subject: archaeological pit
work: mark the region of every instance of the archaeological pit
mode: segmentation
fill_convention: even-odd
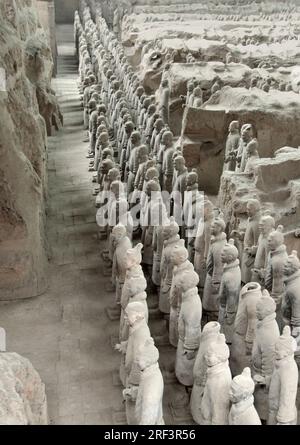
[[[296,0],[21,0],[0,0],[0,425],[129,425],[192,425],[299,425],[300,305],[300,1]]]

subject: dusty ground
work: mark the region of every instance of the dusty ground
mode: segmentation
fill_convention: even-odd
[[[87,144],[83,143],[82,112],[77,87],[77,69],[74,51],[72,26],[58,26],[58,76],[53,83],[63,111],[65,125],[62,131],[49,139],[48,173],[49,177],[48,218],[48,236],[51,258],[49,266],[50,284],[47,292],[38,298],[0,304],[0,325],[7,330],[7,350],[17,352],[30,359],[46,385],[50,422],[54,424],[125,424],[124,410],[118,373],[120,358],[113,348],[117,340],[118,323],[108,320],[105,309],[113,300],[114,295],[105,291],[105,285],[109,280],[102,275],[103,268],[99,253],[106,245],[98,240],[91,175],[87,170],[88,162],[86,156]],[[166,424],[181,423],[193,423],[186,408],[178,406],[185,397],[185,390],[171,378],[167,378],[165,370],[175,359],[175,350],[167,346],[161,348],[161,367],[165,375],[164,415]],[[162,320],[152,320],[150,324],[153,335],[164,327]]]

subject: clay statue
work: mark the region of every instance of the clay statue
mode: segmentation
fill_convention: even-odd
[[[193,100],[192,104],[189,105],[194,108],[199,108],[202,106],[203,102],[203,96],[202,89],[198,86],[194,88],[193,93]]]
[[[254,135],[254,133],[253,128],[251,124],[244,124],[241,129],[241,135],[239,144],[237,152],[236,163],[236,172],[243,172],[245,168],[246,160],[246,152],[248,143],[253,139]]]
[[[254,267],[252,270],[252,281],[256,281],[262,284],[264,283],[265,273],[269,251],[268,244],[268,237],[271,232],[275,229],[275,221],[273,217],[269,215],[265,215],[260,218],[258,229],[260,233],[258,240],[257,246],[254,263]]]
[[[108,225],[107,229],[107,233],[109,237],[109,245],[108,249],[109,253],[109,259],[112,264],[115,248],[114,237],[112,232],[114,227],[119,223],[123,224],[126,228],[126,232],[127,236],[131,239],[130,232],[130,222],[128,218],[128,205],[127,200],[124,193],[124,188],[122,182],[117,180],[112,182],[110,186],[110,193],[108,198],[107,209],[107,221]],[[103,258],[105,262],[105,258],[103,257]]]
[[[251,377],[251,372],[249,367],[246,367],[241,374],[234,377],[231,384],[230,393],[230,399],[232,403],[229,414],[229,425],[262,425],[260,420],[257,412],[254,406],[254,399],[253,394],[255,385]]]
[[[207,376],[207,366],[205,358],[205,354],[211,349],[211,345],[215,342],[217,338],[220,333],[220,323],[213,321],[215,322],[209,322],[204,325],[202,332],[200,336],[200,344],[195,361],[193,371],[193,387],[191,395],[190,403],[191,413],[194,420],[197,424],[201,424],[201,403],[206,382]]]
[[[291,335],[290,326],[285,326],[282,334],[277,340],[275,347],[275,356],[276,358],[275,365],[271,379],[269,391],[269,406],[268,425],[297,425],[297,410],[296,403],[298,384],[298,370],[297,365],[294,359],[294,353],[297,347],[296,341]]]
[[[134,188],[134,183],[136,174],[138,167],[137,159],[138,157],[138,151],[141,144],[141,136],[139,132],[138,131],[134,131],[131,135],[131,145],[130,152],[126,158],[128,160],[127,165],[128,176],[127,187],[127,192],[129,197],[132,192],[133,192]]]
[[[283,270],[284,274],[285,292],[282,302],[282,309],[281,307],[284,323],[290,325],[292,331],[292,335],[295,336],[295,333],[299,331],[300,325],[300,262],[296,251],[292,251],[291,255],[289,255],[284,265],[284,269]]]
[[[241,282],[241,274],[238,256],[238,251],[234,244],[234,240],[230,239],[227,245],[226,243],[221,253],[221,260],[224,265],[223,268],[223,273],[220,286],[219,295],[219,322],[221,326],[221,330],[225,334],[226,342],[231,345],[235,318],[238,306],[239,297]]]
[[[271,296],[274,300],[276,304],[277,317],[276,318],[280,328],[281,328],[283,324],[281,310],[281,303],[285,292],[284,285],[284,266],[288,257],[288,255],[286,251],[286,247],[284,243],[283,226],[278,226],[276,230],[272,231],[269,235],[268,240],[269,253],[267,261],[267,265],[265,277],[265,288],[269,291]]]
[[[162,401],[163,400],[164,384],[162,375],[158,364],[159,354],[158,350],[155,346],[152,337],[146,340],[139,352],[138,363],[139,367],[141,370],[141,377],[136,399],[135,414],[138,425],[164,425]]]
[[[203,194],[198,189],[198,172],[194,169],[187,174],[186,183],[186,191],[184,195],[183,210],[183,223],[181,231],[183,236],[186,240],[189,253],[189,258],[191,262],[194,262],[194,256],[195,252],[194,245],[198,227],[199,221],[203,219],[204,201]]]
[[[207,376],[201,404],[201,425],[227,425],[230,407],[230,398],[229,394],[232,378],[228,362],[229,354],[229,349],[225,341],[225,338],[223,334],[219,334],[213,343],[210,343],[210,347],[205,354],[204,358],[205,358],[207,369]]]
[[[160,270],[162,253],[163,249],[164,241],[163,226],[167,223],[168,219],[167,215],[167,211],[164,204],[162,200],[160,207],[162,214],[162,224],[155,225],[153,229],[152,245],[153,253],[152,279],[152,283],[156,286],[157,294],[158,296],[160,293],[160,289],[161,279]],[[150,169],[146,172],[146,178],[152,175],[154,180],[158,181],[158,173],[156,169]]]
[[[247,212],[249,217],[247,223],[246,230],[244,235],[243,246],[244,244],[243,252],[241,268],[242,276],[242,282],[245,284],[251,281],[251,272],[254,265],[255,257],[259,235],[260,208],[260,204],[258,200],[254,199],[249,199],[247,203]]]
[[[185,160],[183,156],[178,155],[173,159],[174,170],[172,186],[172,198],[174,203],[173,208],[173,214],[175,217],[176,221],[182,221],[182,206],[184,202],[184,197],[187,185],[186,183],[188,174],[187,166],[186,168],[185,164]]]
[[[97,129],[97,125],[98,113],[97,104],[96,100],[91,99],[88,104],[89,110],[90,110],[89,123],[90,146],[90,150],[94,155],[95,153],[96,137]]]
[[[152,155],[157,156],[157,160],[158,158],[159,153],[161,150],[162,137],[165,131],[167,131],[167,127],[164,124],[162,119],[158,119],[155,124],[155,126],[157,134],[155,138],[153,147],[152,151]],[[163,150],[162,153],[163,155]],[[162,160],[161,163],[162,165]]]
[[[160,99],[159,108],[158,110],[164,123],[168,125],[169,123],[169,108],[170,94],[169,83],[167,79],[166,78],[162,80],[161,85]]]
[[[98,172],[99,164],[102,160],[102,154],[104,149],[109,147],[109,137],[108,132],[104,131],[102,132],[101,132],[96,143],[95,148],[95,156],[94,160],[93,169]]]
[[[255,161],[260,158],[259,157],[258,148],[258,143],[256,139],[252,139],[248,144],[246,148],[245,159],[245,164],[243,172],[248,174],[252,174],[254,173]]]
[[[132,121],[128,121],[125,123],[124,130],[124,136],[121,143],[120,150],[121,148],[120,159],[120,168],[122,173],[121,174],[122,179],[123,181],[125,177],[126,163],[126,156],[127,152],[130,153],[131,147],[131,136],[134,130],[134,125]]]
[[[156,153],[155,146],[156,148],[159,146],[160,142],[160,133],[164,126],[164,123],[162,119],[160,118],[159,118],[155,120],[154,124],[154,128],[151,136],[150,145],[150,151],[154,154],[152,155],[156,155]]]
[[[240,140],[239,127],[239,122],[237,121],[232,121],[229,126],[229,134],[226,141],[225,154],[224,164],[223,171],[235,171],[236,161],[237,152]]]
[[[194,88],[194,84],[193,80],[189,80],[187,83],[187,92],[186,96],[182,95],[181,96],[181,100],[185,102],[184,103],[183,107],[185,106],[189,106],[190,104],[190,97],[192,96]]]
[[[266,291],[264,293],[257,303],[256,309],[257,315],[256,335],[254,340],[252,352],[252,358],[253,378],[256,385],[254,396],[255,400],[255,406],[261,420],[267,420],[268,414],[268,393],[270,382],[274,367],[275,361],[275,345],[280,335],[278,325],[276,321],[276,305],[272,297],[270,297]]]
[[[251,282],[243,286],[240,293],[237,312],[234,324],[234,332],[232,340],[230,362],[231,371],[234,376],[240,374],[245,366],[250,366],[251,357],[256,328],[256,306],[262,295],[261,287],[259,283]]]
[[[212,236],[211,238],[206,267],[207,272],[203,295],[203,309],[207,318],[207,321],[217,321],[219,314],[219,308],[218,299],[219,291],[223,270],[223,265],[221,259],[221,255],[223,248],[226,243],[226,234],[224,233],[225,223],[223,219],[219,218],[215,218],[212,222],[211,227],[211,232]]]
[[[137,156],[138,169],[137,170],[135,179],[134,184],[134,190],[141,191],[143,190],[143,185],[147,162],[149,160],[148,153],[148,149],[145,145],[141,145],[139,148]],[[140,198],[140,194],[136,193]]]
[[[146,118],[145,135],[145,141],[148,146],[150,145],[152,134],[154,127],[154,123],[159,116],[156,112],[156,105],[154,104],[150,104]]]
[[[140,222],[142,229],[142,242],[144,246],[143,253],[143,263],[147,268],[149,275],[149,281],[152,276],[153,270],[153,236],[155,228],[159,227],[167,220],[167,216],[165,206],[163,202],[160,190],[160,186],[157,180],[153,179],[148,181],[145,194],[147,198],[141,209],[141,215]],[[153,284],[149,282],[149,286]]]
[[[167,130],[162,137],[162,143],[164,147],[162,167],[163,179],[162,190],[172,193],[173,170],[173,157],[175,150],[173,143],[173,133]]]
[[[122,224],[117,224],[112,230],[112,235],[115,246],[113,261],[112,274],[112,280],[115,281],[116,287],[116,292],[115,305],[110,308],[110,312],[112,312],[117,316],[114,318],[118,319],[120,315],[121,311],[120,302],[123,284],[124,284],[126,271],[126,253],[129,248],[131,248],[131,242],[127,235],[126,227]]]
[[[144,87],[140,85],[136,88],[136,89],[134,93],[133,94],[133,102],[132,100],[133,106],[133,111],[135,116],[135,120],[137,120],[137,112],[140,100],[140,99],[145,92]]]
[[[133,301],[138,301],[144,304],[145,318],[148,323],[148,312],[146,288],[147,288],[147,282],[145,278],[140,265],[134,263],[137,259],[135,258],[136,248],[127,250],[126,258],[126,265],[127,267],[124,284],[122,289],[121,302],[121,309],[120,326],[119,335],[120,341],[124,341],[128,339],[129,332],[128,329],[128,325],[124,321],[124,316],[125,310],[128,304]]]
[[[146,162],[142,171],[141,174],[139,187],[141,187],[141,191],[145,192],[148,181],[151,180],[156,179],[158,182],[158,172],[156,166],[156,159],[150,157]],[[143,198],[143,196],[141,200],[142,202]]]
[[[169,297],[170,303],[170,314],[169,337],[170,344],[176,348],[178,344],[178,320],[181,304],[181,299],[182,289],[180,285],[182,281],[182,277],[185,272],[188,271],[190,272],[189,279],[189,283],[191,288],[195,287],[198,283],[199,279],[197,274],[194,272],[194,268],[192,264],[188,259],[188,252],[184,245],[184,240],[181,239],[178,244],[175,245],[171,254],[171,261],[174,267],[173,272],[172,284]]]
[[[141,347],[145,342],[145,341],[151,337],[149,328],[145,319],[144,306],[141,302],[130,302],[125,309],[125,319],[129,325],[129,334],[128,341],[116,345],[116,349],[125,354],[125,362],[126,388],[123,392],[123,395],[126,401],[126,411],[127,421],[129,425],[137,424],[135,416],[135,397],[138,389],[133,387],[138,387],[140,383],[141,373],[138,362]]]
[[[164,156],[165,146],[163,142],[163,137],[166,132],[170,132],[169,131],[168,127],[165,126],[161,131],[160,138],[160,142],[156,152],[157,154],[155,155],[157,159],[157,168],[159,172],[159,181],[162,188],[164,178],[163,175],[163,162]]]
[[[122,289],[121,300],[121,307],[120,328],[119,332],[120,342],[128,340],[129,330],[129,325],[125,321],[125,310],[134,292],[139,290],[142,292],[146,289],[145,281],[143,271],[141,265],[142,258],[141,251],[143,246],[140,242],[134,247],[127,250],[126,255],[125,263],[126,267],[126,272],[124,284]],[[125,356],[123,356],[124,361],[121,361],[120,373],[120,377],[123,384],[125,387]],[[132,277],[137,277],[135,276],[139,276],[139,284],[135,288],[133,292],[131,285]],[[140,302],[144,304],[144,313],[147,322],[147,304],[144,300]],[[140,289],[137,288],[140,286]],[[143,290],[143,286],[145,287]]]
[[[164,225],[163,230],[163,234],[164,244],[162,254],[160,269],[161,283],[160,287],[159,304],[159,308],[161,312],[167,316],[169,316],[170,312],[170,304],[169,297],[172,283],[173,273],[172,252],[174,247],[178,244],[180,239],[179,234],[179,226],[171,216],[169,224]]]
[[[203,289],[204,285],[206,276],[206,265],[211,236],[211,226],[214,216],[213,208],[213,204],[204,196],[204,200],[203,219],[199,220],[197,231],[194,243],[194,264],[195,270],[199,276],[199,287]]]
[[[179,336],[176,354],[175,371],[176,377],[182,385],[189,387],[193,385],[193,369],[200,341],[201,328],[202,308],[201,300],[198,293],[197,285],[199,280],[197,274],[193,271],[189,270],[185,270],[178,279],[177,284],[178,288],[180,291],[181,305],[178,320],[178,336]]]
[[[127,305],[132,302],[141,302],[144,307],[144,313],[146,322],[148,322],[148,314],[147,297],[146,290],[147,286],[147,282],[142,271],[139,270],[139,268],[133,267],[126,271],[124,286],[126,283],[126,286],[122,291],[121,303],[122,307],[122,312],[120,320],[120,341],[127,340],[129,335],[128,326],[124,321],[124,316]]]
[[[145,96],[143,100],[142,105],[141,111],[138,117],[138,128],[142,135],[144,132],[144,127],[143,122],[144,124],[145,117],[147,114],[148,109],[151,103],[151,100],[149,96]]]

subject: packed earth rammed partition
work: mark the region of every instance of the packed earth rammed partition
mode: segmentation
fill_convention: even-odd
[[[3,0],[0,5],[0,354],[0,425],[9,425],[233,425],[295,425],[299,423],[300,289],[300,8],[297,1],[197,0],[186,2],[182,0]],[[111,439],[118,432],[111,428]]]

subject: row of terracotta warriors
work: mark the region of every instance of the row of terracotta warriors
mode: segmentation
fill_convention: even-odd
[[[252,414],[246,422],[257,422],[257,416],[253,407],[250,403],[254,385],[248,370],[231,382],[231,375],[228,365],[229,351],[224,336],[217,331],[222,328],[229,344],[234,326],[233,346],[235,335],[240,335],[241,325],[245,329],[246,322],[238,324],[235,314],[239,312],[240,302],[247,300],[241,296],[257,292],[258,284],[250,284],[240,292],[240,275],[238,257],[238,251],[231,242],[227,243],[224,231],[225,225],[221,218],[214,218],[210,216],[207,230],[202,229],[201,236],[195,237],[194,244],[209,230],[213,237],[206,245],[208,256],[204,293],[202,301],[206,320],[218,318],[220,323],[215,322],[207,323],[201,333],[202,306],[197,287],[200,278],[188,258],[189,254],[179,236],[179,226],[172,220],[164,220],[164,225],[143,227],[144,263],[150,266],[153,281],[159,288],[159,308],[168,322],[170,342],[177,347],[175,369],[178,380],[186,386],[193,386],[191,405],[194,419],[200,423],[228,423],[229,400],[231,396],[233,412],[237,397],[231,394],[228,387],[238,388],[244,395],[237,401],[248,400],[244,405],[249,407]],[[139,256],[131,253],[136,249],[141,249],[141,245],[132,250],[130,236],[132,232],[127,210],[119,217],[126,224],[118,224],[114,229],[106,231],[109,237],[109,253],[108,258],[113,264],[113,278],[116,282],[116,307],[111,310],[118,316],[118,308],[121,308],[120,337],[121,342],[118,348],[124,353],[120,375],[124,384],[128,417],[128,423],[143,422],[136,414],[141,412],[141,400],[150,396],[141,380],[143,376],[149,378],[146,387],[157,389],[155,403],[157,416],[154,423],[162,422],[161,406],[162,386],[161,374],[157,365],[158,354],[150,337],[149,329],[147,325],[146,280],[139,261],[133,261],[134,274],[131,283],[125,281],[131,277],[130,257]],[[262,321],[272,319],[273,337],[269,344],[268,376],[262,365],[267,357],[262,357],[262,344],[253,346],[253,361],[258,363],[255,381],[259,387],[270,387],[266,377],[272,375],[275,361],[276,345],[285,341],[293,347],[288,348],[283,358],[293,358],[294,350],[294,341],[287,331],[279,339],[279,331],[275,319],[276,306],[273,299],[268,295],[261,296],[262,307],[258,312]],[[116,203],[109,202],[109,210],[124,199],[119,178],[120,170],[114,165],[101,178],[106,186],[113,187],[118,190]],[[120,130],[113,119],[115,107],[111,90],[106,91],[101,88],[100,99],[104,102],[107,92],[108,107],[102,108],[103,124],[109,126],[111,130]],[[206,332],[211,328],[216,329],[217,336],[198,362]],[[153,202],[150,195],[145,205],[146,213],[151,207],[164,209],[163,201],[158,198]],[[224,402],[220,397],[218,391],[212,401],[210,392],[215,380],[220,381]],[[149,179],[148,188],[159,192],[158,181]],[[103,44],[107,43],[109,35],[103,22]],[[201,384],[197,376],[203,366],[206,370]],[[240,381],[247,382],[247,396],[240,388]],[[244,339],[248,354],[251,335],[247,334]],[[280,397],[272,389],[269,394],[280,404]],[[294,412],[293,395],[290,391],[290,412]],[[145,344],[149,345],[143,349],[146,356],[148,349],[148,363],[139,348]],[[246,271],[256,273],[249,266],[249,261],[244,263]],[[272,407],[273,422],[280,421]],[[218,369],[224,378],[224,382],[217,377]],[[287,421],[282,423],[295,422],[295,416]],[[252,309],[252,321],[256,310],[255,305]],[[294,361],[290,360],[291,371],[294,369]],[[197,385],[200,387],[200,396],[196,394]],[[255,257],[253,248],[248,256]],[[217,418],[213,418],[213,411],[218,412]],[[92,131],[89,133],[92,147]],[[243,356],[239,349],[237,357]],[[106,147],[99,149],[103,154]],[[112,131],[112,141],[116,131]],[[114,54],[107,48],[108,54]],[[262,413],[260,418],[267,418]],[[245,306],[243,316],[247,313]],[[117,69],[117,61],[113,67]],[[133,376],[137,374],[137,381]],[[257,211],[256,204],[252,203]]]

